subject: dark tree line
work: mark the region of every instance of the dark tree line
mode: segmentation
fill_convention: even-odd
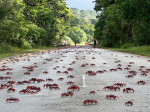
[[[97,39],[101,44],[101,45],[109,47],[132,46],[150,45],[150,12],[150,1],[148,0],[95,0],[95,10],[98,11],[96,12],[101,11],[101,13],[98,17],[98,21],[96,24],[95,29],[95,34],[94,34]]]
[[[53,44],[62,40],[66,32],[65,32],[68,27],[70,23],[70,21],[73,17],[72,12],[66,5],[65,0],[0,0],[0,41],[1,45],[7,45],[25,48],[27,48],[39,46],[49,46]]]

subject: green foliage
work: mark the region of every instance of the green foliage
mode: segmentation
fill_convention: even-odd
[[[24,49],[28,49],[33,47],[45,45],[43,46],[49,46],[53,44],[54,42],[59,41],[64,37],[66,32],[66,28],[67,28],[71,19],[73,18],[72,11],[66,7],[66,3],[64,1],[66,0],[0,0],[0,35],[0,43],[4,42],[4,43],[9,45],[12,46],[21,47]]]
[[[22,49],[31,49],[32,47],[31,43],[28,42],[24,40],[22,45],[21,46]]]
[[[99,14],[97,13],[92,11],[84,10],[80,11],[76,9],[73,11],[66,6],[65,0],[0,0],[0,35],[0,43],[3,43],[8,45],[9,46],[18,47],[24,49],[28,49],[35,48],[39,46],[49,46],[54,44],[55,43],[63,42],[64,41],[69,44],[73,44],[73,41],[79,43],[88,39],[88,41],[92,41],[94,26],[96,19],[95,17]],[[76,17],[72,14],[75,13]],[[87,32],[87,36],[86,38],[86,34]]]
[[[75,17],[73,17],[75,18],[71,20],[70,23],[71,28],[75,27],[77,28],[78,26],[78,29],[82,29],[86,34],[86,39],[87,37],[86,41],[88,42],[92,42],[93,40],[94,32],[95,28],[94,27],[97,20],[96,17],[99,13],[93,12],[95,11],[85,10],[79,10],[75,8],[70,9],[72,10]],[[73,30],[68,30],[69,32]]]
[[[8,45],[4,44],[6,43],[1,43],[0,46],[0,53],[6,53],[4,52],[9,51],[13,50],[12,46]]]
[[[74,27],[70,29],[69,30],[67,36],[71,38],[72,39],[74,43],[80,43],[84,41],[86,41],[87,37],[86,38],[86,33],[83,31],[85,30],[83,30],[78,27]]]
[[[125,44],[121,46],[122,49],[126,49],[129,48],[134,47],[134,45],[129,43]]]
[[[64,45],[73,45],[75,43],[73,41],[70,37],[66,36],[65,36],[62,42]]]
[[[95,30],[94,35],[101,44],[101,45],[109,47],[121,47],[119,46],[127,47],[127,45],[133,45],[137,46],[142,45],[149,45],[150,43],[150,37],[149,39],[150,31],[150,26],[149,22],[150,18],[150,13],[149,15],[148,10],[150,10],[150,4],[149,0],[104,0],[95,0],[96,5],[95,6],[95,10],[98,11],[102,11],[100,15],[99,17],[98,15],[98,21],[95,26]]]
[[[96,19],[96,16],[100,15],[99,14],[99,13],[93,11],[87,10],[79,10],[75,8],[71,8],[71,10],[72,10],[74,15],[78,18],[85,18],[92,19]]]

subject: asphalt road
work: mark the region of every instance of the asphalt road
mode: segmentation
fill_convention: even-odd
[[[131,54],[118,52],[96,48],[96,49],[91,48],[88,46],[75,47],[53,50],[36,53],[29,54],[1,60],[0,65],[0,83],[2,88],[0,90],[0,112],[149,112],[150,108],[150,95],[149,91],[150,83],[150,74],[149,76],[150,61],[149,63],[150,58],[145,57]],[[73,86],[65,83],[71,81],[75,83],[74,85],[78,86],[81,90],[70,91],[74,93],[73,96],[61,97],[61,94],[68,92],[68,87]],[[20,94],[19,91],[28,87],[26,86],[33,86],[40,87],[42,91],[30,90],[38,93],[32,94]],[[106,86],[111,86],[117,83],[123,83],[127,85],[119,88],[121,90],[116,90],[102,89]],[[19,85],[15,83],[26,80],[27,82],[32,78],[41,79],[45,80],[43,82],[36,82],[34,84],[32,80],[30,84],[26,84]],[[2,87],[3,83],[8,85],[8,81],[15,81],[13,85],[15,92],[8,93],[7,90],[11,87]],[[58,84],[59,90],[51,89],[44,87],[43,88],[44,84]],[[83,103],[87,99],[92,100],[96,100],[99,104],[90,104],[84,105]],[[15,102],[6,102],[6,98],[17,98],[21,101]],[[115,99],[107,99],[105,95],[114,95],[119,97]],[[134,92],[130,91],[127,93],[123,93],[124,88],[133,88]],[[133,105],[131,106],[126,106],[124,102],[132,101]],[[142,85],[136,83],[141,80],[146,82],[146,84]],[[86,74],[87,71],[93,71],[96,75]],[[23,74],[28,70],[32,70],[27,75]],[[142,71],[145,71],[147,76],[142,76]],[[45,81],[49,78],[53,79],[53,82]],[[135,76],[129,72],[129,71],[136,72]],[[106,71],[102,73],[98,73],[97,71],[102,71],[104,70]],[[95,94],[90,94],[90,91],[95,91]],[[69,72],[68,68],[73,68],[73,70]],[[125,77],[128,75],[132,75],[134,77]],[[11,79],[3,79],[6,77],[11,77]],[[68,74],[63,73],[64,71],[68,71]],[[68,77],[69,75],[74,76],[74,78]],[[58,80],[59,78],[63,78],[63,80]],[[14,70],[7,70],[11,68]],[[125,69],[128,68],[128,70]]]

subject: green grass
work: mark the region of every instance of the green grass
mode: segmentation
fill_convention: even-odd
[[[2,50],[1,49],[3,48],[0,48],[0,59],[8,57],[13,56],[24,54],[34,52],[38,52],[39,51],[53,49],[57,47],[38,47],[40,48],[30,49],[25,49],[13,48],[10,50],[4,50],[6,51]],[[2,51],[2,52],[1,53],[1,51]]]
[[[107,48],[105,49],[110,49],[116,51],[125,52],[139,55],[142,55],[150,57],[150,46],[142,46],[138,47],[134,47],[124,48],[125,49],[121,48]]]

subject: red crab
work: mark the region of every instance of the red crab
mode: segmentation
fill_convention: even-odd
[[[7,97],[6,102],[16,102],[21,101],[17,98],[8,98]]]
[[[34,94],[39,92],[38,91],[29,91],[30,94]]]
[[[8,81],[7,83],[11,84],[15,84],[17,82],[13,81]]]
[[[95,66],[95,64],[90,64],[90,66]]]
[[[48,74],[50,72],[44,71],[43,74]]]
[[[129,78],[133,78],[135,76],[131,75],[128,75],[125,77]]]
[[[94,104],[98,104],[98,102],[94,99],[88,99],[84,100],[83,104],[85,105],[89,104],[87,105],[92,104],[90,105]]]
[[[11,77],[4,77],[4,79],[11,79]]]
[[[43,64],[47,64],[47,62],[43,62]]]
[[[73,71],[73,68],[68,68],[67,71]]]
[[[140,85],[145,85],[147,83],[145,81],[141,80],[136,83]]]
[[[72,75],[68,75],[70,76],[67,76],[67,78],[74,78],[76,77]]]
[[[140,68],[147,68],[144,66],[140,66]]]
[[[63,81],[65,79],[63,78],[58,78],[59,81]]]
[[[132,67],[132,65],[127,65],[127,67]]]
[[[11,84],[1,84],[1,87],[5,88],[9,88],[9,87],[13,88],[13,85]]]
[[[15,92],[15,89],[13,88],[9,88],[7,91],[8,93],[13,92]]]
[[[30,90],[35,90],[39,92],[41,90],[40,87],[33,86],[29,86],[25,89]]]
[[[71,97],[75,94],[72,92],[65,92],[67,93],[63,93],[62,92],[61,97],[66,97],[71,96]]]
[[[2,68],[9,67],[4,65],[1,67],[4,67]]]
[[[123,68],[119,67],[116,69],[123,70],[121,69]]]
[[[94,72],[87,74],[90,76],[95,76],[97,74]]]
[[[23,89],[24,90],[20,90],[19,93],[21,94],[25,94],[25,93],[29,94],[31,92],[29,90]]]
[[[125,68],[123,69],[125,70],[129,70],[131,69],[127,67]]]
[[[123,66],[120,64],[116,65],[119,66]]]
[[[135,71],[127,71],[131,74],[136,75],[138,73]]]
[[[97,74],[93,71],[88,71],[85,73],[91,76],[95,76]]]
[[[95,94],[97,92],[93,91],[90,91],[89,94]]]
[[[120,90],[120,87],[113,87],[112,90],[117,91],[115,90]]]
[[[106,86],[102,89],[107,90],[111,90],[115,87],[111,86]]]
[[[61,71],[57,71],[58,74],[62,72]]]
[[[103,73],[107,71],[105,70],[100,70],[96,71],[96,73]]]
[[[118,70],[113,68],[111,69],[109,70],[111,71],[116,71]]]
[[[54,67],[57,68],[59,68],[59,66]]]
[[[129,64],[134,64],[134,62],[129,62]]]
[[[35,70],[33,69],[30,69],[26,71],[30,72],[33,72]]]
[[[111,95],[106,95],[106,98],[109,99],[115,99],[120,97],[114,95],[110,94]]]
[[[14,73],[10,72],[5,73],[8,75],[12,75]]]
[[[47,79],[45,80],[47,81],[53,81],[53,79],[49,78]]]
[[[59,86],[53,85],[49,87],[50,90],[55,89],[55,90],[59,90],[61,88],[57,87]]]
[[[68,90],[74,91],[78,90],[79,92],[80,88],[76,85],[73,85],[69,87]]]
[[[64,71],[63,73],[68,74],[68,71]]]
[[[87,71],[86,74],[93,73],[93,71]]]
[[[122,83],[116,83],[112,86],[116,86],[121,87],[126,86],[126,84]]]
[[[120,90],[120,88],[118,87],[111,86],[107,86],[103,88],[103,89],[107,90],[105,89],[111,90],[115,90],[113,91]]]
[[[5,70],[13,70],[13,68],[8,68]]]
[[[133,102],[132,101],[129,101],[125,102],[125,105],[128,106],[132,106],[133,104]]]
[[[42,86],[47,88],[54,85],[52,84],[44,84],[44,86]],[[58,85],[59,84],[55,85],[58,86]]]
[[[68,81],[70,82],[66,82],[66,84],[72,85],[76,82]]]
[[[86,65],[87,64],[82,64],[81,67],[85,67]]]
[[[146,69],[146,71],[150,71],[150,69]]]
[[[45,80],[41,79],[37,79],[36,82],[40,83],[41,82],[45,82]]]
[[[130,88],[125,88],[124,90],[123,88],[123,92],[125,92],[129,93],[130,92],[134,92],[134,89]]]
[[[62,68],[66,68],[64,65]]]
[[[2,76],[0,76],[0,80],[3,80],[5,78]]]
[[[95,59],[95,57],[92,57],[92,59]]]
[[[142,73],[141,76],[147,76],[147,73]]]
[[[2,68],[4,69],[0,69],[0,71],[5,71],[7,69]]]
[[[24,80],[23,82],[22,80],[22,84],[30,84],[32,82],[28,81]]]

